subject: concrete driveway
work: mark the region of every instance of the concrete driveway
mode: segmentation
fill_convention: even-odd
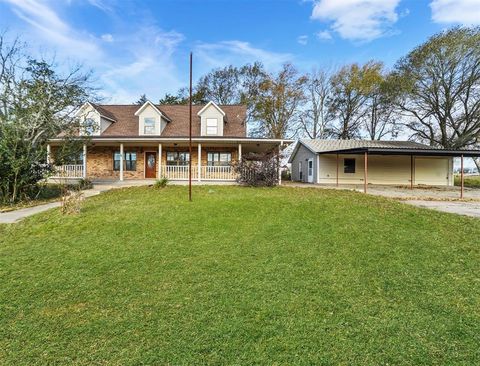
[[[414,200],[406,200],[405,203],[419,207],[432,209],[445,212],[463,215],[480,218],[480,202],[458,201],[436,201]]]
[[[396,199],[408,204],[440,211],[480,218],[480,189],[465,188],[464,200],[460,200],[460,191],[458,187],[417,187],[410,189],[406,187],[390,186],[369,186],[367,192],[371,195],[381,196]],[[292,183],[288,182],[284,185],[290,186],[312,188],[350,190],[363,192],[363,185],[341,185],[337,187],[334,185],[323,185],[300,183]]]

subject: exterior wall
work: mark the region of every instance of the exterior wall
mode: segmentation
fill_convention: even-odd
[[[308,166],[307,164],[309,159],[313,159],[313,183],[317,182],[317,155],[313,153],[302,145],[300,145],[293,159],[291,164],[292,178],[293,181],[298,181],[307,182],[308,178]],[[302,164],[302,179],[300,179],[299,162],[303,163]]]
[[[121,147],[99,147],[95,146],[88,149],[87,154],[87,179],[94,180],[118,180],[121,172],[113,170],[113,155],[115,151],[119,151]],[[124,180],[133,179],[144,179],[145,161],[145,152],[157,152],[156,173],[158,178],[158,146],[153,146],[143,147],[139,146],[135,147],[124,146],[124,152],[135,151],[137,155],[136,171],[128,171],[124,170]],[[234,147],[202,147],[201,156],[201,166],[207,166],[207,153],[213,151],[232,152],[232,161],[238,160],[238,150]],[[188,151],[188,147],[176,148],[163,146],[162,151],[162,160],[161,164],[165,167],[166,161],[167,151]],[[192,164],[192,169],[196,171],[198,164],[198,147],[193,145],[191,158]]]
[[[87,150],[87,179],[95,180],[96,179],[114,179],[116,180],[120,178],[120,171],[113,171],[113,155],[115,151],[119,151],[121,147],[92,147]],[[135,151],[137,155],[136,171],[128,171],[124,170],[124,179],[144,179],[144,149],[141,147],[128,147],[124,146],[124,152]]]
[[[147,105],[138,116],[139,120],[139,135],[145,135],[144,132],[144,119],[147,118],[154,118],[155,120],[155,133],[151,135],[160,135],[164,127],[164,123],[162,126],[161,116],[151,105]]]
[[[368,184],[394,185],[409,185],[411,178],[411,161],[410,156],[368,155]],[[414,185],[436,185],[440,186],[453,185],[453,166],[452,159],[447,157],[414,157]],[[364,155],[339,155],[339,184],[363,184],[364,180]],[[319,155],[320,162],[319,183],[328,184],[336,184],[336,155]],[[344,158],[355,158],[356,164],[355,173],[344,173]]]
[[[201,136],[223,136],[224,122],[223,116],[220,112],[215,106],[211,105],[201,114]],[[218,124],[217,135],[207,135],[206,130],[206,120],[209,118],[213,118],[217,119]]]
[[[92,136],[98,136],[102,134],[111,124],[111,122],[101,117],[97,110],[96,110],[88,104],[82,107],[78,116],[82,122],[88,118],[92,118],[95,122],[96,127]],[[85,131],[82,129],[79,134],[85,135]]]

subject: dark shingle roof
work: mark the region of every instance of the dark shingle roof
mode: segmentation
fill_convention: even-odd
[[[141,107],[136,105],[95,105],[96,108],[100,108],[111,116],[113,116],[116,123],[112,123],[100,136],[107,136],[132,137],[139,136],[139,130],[138,126],[139,120],[135,113]],[[189,105],[155,105],[161,112],[171,120],[166,126],[162,133],[162,137],[169,137],[188,136],[189,132]],[[246,137],[246,107],[242,105],[221,105],[220,108],[224,111],[226,115],[224,127],[224,137]],[[205,105],[194,105],[192,108],[192,136],[200,136],[200,118],[197,114]]]

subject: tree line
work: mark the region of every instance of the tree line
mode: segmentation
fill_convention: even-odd
[[[400,136],[428,144],[449,149],[474,148],[480,146],[480,27],[456,27],[434,35],[403,57],[389,71],[381,61],[372,60],[363,64],[354,63],[337,68],[316,69],[306,74],[301,73],[292,63],[286,63],[278,72],[268,72],[260,62],[237,67],[231,65],[211,71],[200,78],[194,87],[192,102],[201,105],[211,100],[219,104],[243,104],[247,106],[247,121],[250,135],[274,138],[330,138],[347,139],[364,138],[373,140],[392,139]],[[187,104],[189,99],[188,88],[182,88],[175,95],[167,94],[160,100],[160,104]],[[480,160],[476,164],[480,169]]]

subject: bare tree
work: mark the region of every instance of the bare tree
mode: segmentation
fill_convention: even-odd
[[[398,116],[394,102],[394,95],[389,92],[390,88],[389,81],[383,70],[379,69],[378,79],[374,81],[367,96],[365,103],[366,109],[366,113],[364,117],[364,127],[368,135],[371,140],[381,140],[387,137],[395,138],[398,135],[400,123],[397,124]]]
[[[329,97],[331,97],[331,92],[330,73],[326,70],[313,70],[312,72],[306,75],[305,90],[306,106],[299,116],[299,127],[300,133],[305,135],[312,139],[320,138],[321,139],[328,137],[329,133],[329,125],[332,120],[332,116],[328,111],[328,107],[327,102]]]
[[[439,146],[452,149],[472,147],[480,143],[480,28],[461,28],[457,27],[435,35],[426,42],[415,49],[397,63],[395,73],[393,77],[399,97],[398,104],[408,121],[406,125],[412,132],[412,137],[418,140],[426,142],[433,146]],[[480,170],[480,163],[477,159],[477,166]]]

